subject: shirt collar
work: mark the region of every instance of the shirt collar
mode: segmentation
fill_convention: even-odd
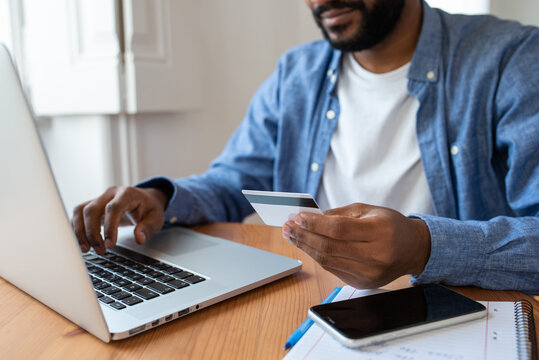
[[[442,39],[442,26],[440,17],[437,11],[433,9],[424,1],[422,1],[423,13],[422,27],[420,33],[419,40],[413,55],[410,68],[407,77],[413,80],[431,82],[436,82],[438,78]],[[340,50],[334,50],[327,72],[328,77],[334,76],[338,77],[342,53]],[[327,92],[332,92],[336,86],[336,81],[332,81]]]
[[[438,12],[423,1],[423,20],[419,40],[413,55],[410,69],[408,73],[408,79],[431,82],[436,82],[439,77],[439,67],[442,44],[442,26],[440,16]]]

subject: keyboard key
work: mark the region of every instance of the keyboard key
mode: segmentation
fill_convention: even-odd
[[[163,273],[158,271],[154,271],[148,274],[147,275],[155,279],[160,277],[166,274]]]
[[[101,270],[101,271],[95,273],[95,275],[100,277],[102,278],[107,276],[114,275],[110,272],[105,270]]]
[[[113,294],[113,293],[121,291],[119,288],[112,286],[105,289],[101,290],[104,294],[109,295]]]
[[[148,287],[156,291],[161,294],[166,294],[174,291],[174,289],[170,287],[158,282],[156,282],[149,284]]]
[[[126,268],[122,266],[117,265],[115,266],[110,268],[109,270],[113,272],[118,273],[122,271],[127,270]]]
[[[91,280],[93,284],[100,283],[101,281],[101,280],[92,276],[90,276]]]
[[[104,276],[102,278],[110,282],[114,282],[122,279],[122,278],[115,274],[112,274]]]
[[[108,259],[117,263],[125,261],[126,259],[120,256],[116,255],[115,255],[111,253],[113,255]]]
[[[117,273],[123,276],[127,276],[137,274],[131,270],[127,269],[120,271]]]
[[[170,266],[166,268],[161,270],[163,272],[170,275],[171,274],[177,273],[182,271],[182,269],[176,267]]]
[[[157,270],[162,270],[168,267],[169,267],[169,265],[162,263],[156,262],[158,263],[156,263],[152,265],[150,265],[154,268],[159,269]]]
[[[95,275],[100,272],[103,271],[102,269],[96,266],[95,266],[88,268],[88,272]]]
[[[83,255],[83,258],[88,261],[91,261],[99,259],[99,257],[93,254],[87,254]]]
[[[111,268],[115,266],[116,266],[116,264],[112,262],[108,261],[105,261],[100,264],[103,267],[107,268]]]
[[[171,276],[167,275],[165,275],[160,277],[156,280],[160,280],[158,281],[165,283],[170,281],[175,280],[175,278]]]
[[[113,298],[117,300],[121,300],[131,296],[131,294],[127,292],[123,291],[119,291],[119,292],[114,293],[110,296]]]
[[[132,267],[137,265],[137,263],[131,260],[128,259],[123,262],[123,265],[127,267],[132,268]]]
[[[181,272],[173,274],[173,276],[179,279],[183,279],[188,277],[193,276],[193,274],[189,272],[185,271],[181,271]]]
[[[93,265],[91,265],[85,264],[87,265],[87,271],[91,273],[94,273],[100,271],[102,270],[98,267]]]
[[[126,306],[119,302],[112,302],[114,303],[110,303],[109,305],[114,308],[118,310],[120,310],[126,308]]]
[[[139,271],[139,272],[144,274],[148,274],[154,271],[154,270],[148,267],[143,267],[136,270]]]
[[[94,284],[94,289],[99,290],[101,290],[111,286],[111,285],[106,282],[101,281],[101,282]]]
[[[136,294],[143,298],[143,299],[148,300],[156,297],[160,295],[157,293],[145,288],[142,288],[134,292]]]
[[[194,275],[183,279],[183,281],[187,282],[191,284],[195,284],[199,282],[201,282],[205,280],[206,279],[199,276]]]
[[[175,280],[168,282],[167,285],[171,286],[177,289],[180,289],[189,286],[189,284],[184,282],[180,280]]]
[[[104,296],[103,294],[97,291],[95,291],[97,298],[100,298]]]
[[[126,298],[122,300],[122,302],[130,306],[143,302],[143,300],[135,296],[131,296],[131,297]]]
[[[124,290],[125,289],[128,291],[133,292],[137,290],[142,288],[141,286],[133,283],[129,284],[131,285],[124,286]]]
[[[106,304],[109,304],[114,302],[114,299],[111,298],[106,296],[102,296],[104,297],[99,298],[99,302],[100,301]]]
[[[127,275],[125,276],[129,279],[135,281],[139,280],[143,278],[144,278],[144,276],[140,274],[132,273],[134,274]]]
[[[129,261],[125,258],[121,258],[119,256],[117,260],[114,261],[118,264],[122,264],[121,265],[125,266],[125,264]]]
[[[106,259],[98,258],[94,260],[91,260],[92,263],[99,265],[108,261]]]
[[[144,265],[137,263],[135,263],[135,264],[131,266],[131,268],[138,271],[140,269],[145,267]]]
[[[118,279],[120,280],[114,281],[114,285],[115,285],[119,287],[125,287],[132,284],[133,283],[125,279],[122,278]]]
[[[143,277],[143,278],[136,281],[138,283],[142,285],[147,285],[154,282],[155,281],[149,278]]]

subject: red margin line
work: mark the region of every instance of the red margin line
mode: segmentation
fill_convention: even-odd
[[[309,350],[306,354],[303,359],[307,359],[310,354],[318,344],[324,336],[326,333],[327,332],[323,332],[322,334],[312,347]]]

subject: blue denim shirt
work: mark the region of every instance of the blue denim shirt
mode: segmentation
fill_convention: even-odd
[[[423,4],[423,25],[408,75],[408,92],[420,102],[417,114],[417,136],[423,163],[436,215],[413,215],[425,220],[431,235],[431,255],[423,273],[416,277],[415,283],[440,281],[455,285],[474,285],[486,288],[539,292],[539,30],[489,16],[464,16],[450,15]],[[240,192],[241,188],[317,194],[332,135],[336,127],[340,108],[336,92],[341,54],[323,40],[294,48],[281,58],[275,71],[254,95],[244,119],[221,154],[204,174],[175,180],[163,177],[153,178],[139,185],[165,187],[172,195],[166,213],[167,224],[175,222],[188,225],[219,221],[240,221],[254,211]],[[331,109],[337,116],[326,116]]]

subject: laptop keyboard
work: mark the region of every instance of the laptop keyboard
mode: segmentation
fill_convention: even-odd
[[[172,266],[122,247],[116,247],[103,255],[98,255],[92,252],[83,255],[84,260],[92,281],[98,300],[117,310],[121,310],[126,308],[173,292],[201,282],[207,279],[178,267]]]

